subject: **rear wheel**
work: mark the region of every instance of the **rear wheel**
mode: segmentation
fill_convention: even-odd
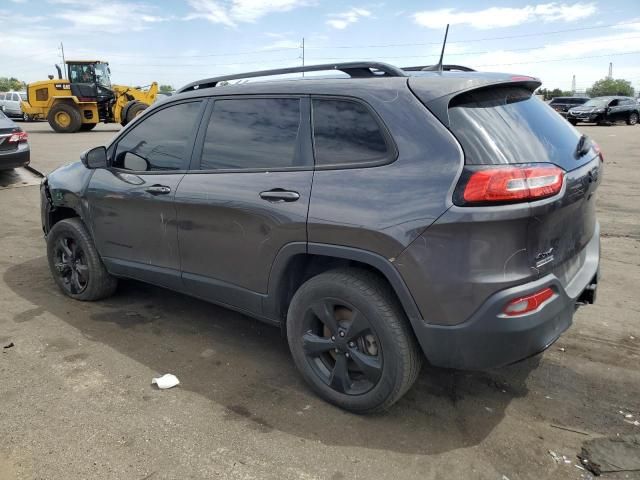
[[[78,218],[70,218],[56,223],[47,236],[47,253],[50,270],[56,283],[65,294],[74,299],[85,301],[98,300],[110,296],[115,291],[118,280],[107,272],[100,258],[92,240],[83,222]]]
[[[136,101],[133,105],[131,105],[127,111],[126,118],[126,123],[130,122],[144,111],[144,110],[149,106],[141,102]]]
[[[23,113],[22,118],[23,122],[27,122],[31,121],[31,117],[26,113]]]
[[[387,284],[372,273],[354,269],[345,269],[323,273],[307,281],[294,295],[287,315],[287,332],[289,345],[296,365],[307,382],[324,399],[342,408],[358,413],[367,413],[387,409],[409,389],[416,379],[422,363],[422,357],[413,334],[401,309]]]
[[[80,129],[82,122],[80,111],[74,105],[67,103],[58,103],[51,108],[47,118],[50,125],[57,133],[75,133]]]
[[[639,116],[638,118],[638,113],[634,112],[632,112],[628,117],[626,123],[629,125],[636,125],[638,122]]]
[[[89,131],[95,128],[97,124],[98,123],[82,123],[80,127],[80,131]]]

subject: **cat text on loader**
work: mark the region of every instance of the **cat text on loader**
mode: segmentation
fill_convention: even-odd
[[[111,84],[109,64],[105,62],[95,60],[91,61],[66,61],[67,79],[63,79],[60,67],[56,65],[58,72],[57,80],[51,74],[48,80],[36,82],[27,86],[27,101],[22,102],[22,111],[34,118],[46,118],[51,126],[56,132],[67,133],[92,130],[98,122],[111,123],[119,123],[125,125],[138,115],[155,100],[158,89],[157,83],[153,82],[147,90]]]

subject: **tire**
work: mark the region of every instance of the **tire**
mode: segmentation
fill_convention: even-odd
[[[90,131],[94,129],[96,127],[97,123],[82,123],[80,127],[80,131]]]
[[[74,105],[62,102],[64,103],[58,103],[52,107],[48,114],[47,119],[51,127],[58,133],[76,133],[80,128],[82,124],[80,111]]]
[[[570,119],[568,120],[571,125],[576,126],[578,122],[576,120]]]
[[[148,107],[149,106],[139,101],[135,101],[127,110],[126,115],[126,123],[130,123],[130,122],[144,111]]]
[[[638,113],[634,112],[632,112],[628,117],[626,121],[627,125],[635,125],[638,123],[638,119],[639,119]]]
[[[386,410],[405,394],[415,381],[422,365],[423,357],[409,324],[394,294],[386,283],[373,273],[357,269],[339,269],[320,274],[308,280],[296,292],[289,307],[287,318],[287,333],[289,346],[296,366],[312,389],[323,399],[346,410],[360,414]]]
[[[117,279],[107,272],[102,262],[91,238],[83,222],[78,218],[72,218],[59,221],[50,231],[47,237],[47,254],[49,267],[56,283],[67,296],[82,301],[93,301],[109,297],[114,293],[117,286]]]
[[[29,122],[31,121],[31,117],[26,113],[24,113],[23,112],[22,117],[23,122]]]

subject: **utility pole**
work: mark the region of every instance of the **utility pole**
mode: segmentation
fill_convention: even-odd
[[[62,56],[62,67],[64,72],[64,76],[65,80],[67,78],[66,67],[65,57],[63,44],[64,43],[60,42],[60,48]]]
[[[612,71],[613,65],[611,61],[609,64],[608,78],[611,79],[612,79],[613,75],[612,77]]]
[[[302,37],[302,45],[301,43],[302,55],[301,57],[302,61],[302,67],[306,66],[305,65],[305,39],[306,38]],[[304,70],[302,73],[302,77],[304,77]]]
[[[574,73],[572,80],[572,95],[575,95],[576,91],[576,77]]]

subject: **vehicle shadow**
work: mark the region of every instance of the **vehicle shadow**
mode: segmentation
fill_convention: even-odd
[[[35,174],[24,168],[15,168],[17,169],[0,170],[0,189],[18,186],[35,185],[39,184],[41,179]]]
[[[13,317],[14,322],[26,322],[47,311],[80,331],[86,338],[106,345],[160,373],[175,373],[181,381],[180,387],[197,393],[227,408],[227,421],[244,422],[252,429],[266,433],[277,430],[329,445],[347,445],[417,454],[434,454],[479,444],[501,421],[511,400],[527,393],[526,378],[537,365],[539,357],[491,372],[466,372],[425,367],[414,387],[388,413],[365,416],[353,415],[327,404],[315,396],[297,374],[280,330],[226,309],[159,288],[132,281],[121,281],[118,291],[112,298],[91,304],[70,300],[59,291],[50,276],[44,256],[11,267],[5,272],[4,281],[18,295],[36,306]],[[80,355],[89,365],[92,361],[86,352],[68,351],[71,357]],[[146,397],[159,393],[150,386]],[[143,378],[140,384],[148,384],[151,379]]]

